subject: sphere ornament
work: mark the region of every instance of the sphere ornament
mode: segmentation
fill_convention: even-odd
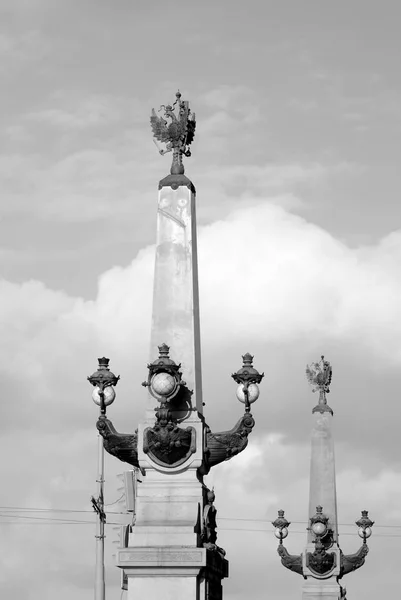
[[[103,401],[105,406],[109,406],[115,400],[116,394],[114,388],[108,385],[103,391],[104,397]],[[97,385],[92,392],[92,398],[95,404],[101,407],[102,403],[101,394],[102,390]]]
[[[277,528],[275,529],[274,534],[277,539],[285,539],[288,535],[288,528],[286,527],[281,528],[283,529]]]
[[[370,527],[366,527],[366,529],[360,528],[358,529],[358,533],[359,537],[368,539],[372,534],[372,530]]]
[[[326,533],[327,529],[327,527],[324,523],[320,522],[317,522],[313,524],[311,528],[314,534],[318,536],[322,536]]]
[[[249,384],[247,389],[248,395],[246,398],[245,390],[245,386],[242,382],[237,388],[236,395],[238,400],[242,403],[246,404],[247,398],[250,405],[257,400],[260,394],[260,391],[258,385],[254,383]]]
[[[177,383],[174,377],[168,373],[165,372],[161,372],[156,374],[152,377],[150,385],[152,390],[155,394],[161,396],[170,396],[175,390]]]

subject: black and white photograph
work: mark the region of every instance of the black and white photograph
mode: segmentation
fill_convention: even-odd
[[[400,3],[395,0],[186,0],[0,0],[0,599],[11,600],[395,600],[401,551],[401,69]]]

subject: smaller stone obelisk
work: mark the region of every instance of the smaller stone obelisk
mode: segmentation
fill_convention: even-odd
[[[319,391],[319,402],[313,409],[313,424],[311,442],[310,487],[307,537],[306,547],[302,555],[290,555],[283,544],[283,540],[288,534],[289,523],[284,516],[284,511],[280,510],[279,515],[273,524],[276,529],[275,534],[280,541],[278,552],[285,567],[303,576],[302,600],[345,600],[347,591],[340,584],[341,578],[348,573],[357,569],[363,565],[368,551],[366,540],[370,536],[373,523],[369,518],[367,511],[362,511],[362,516],[357,522],[358,532],[364,543],[354,555],[344,555],[338,544],[338,528],[334,444],[332,432],[333,411],[327,402],[326,396],[330,391],[329,387],[332,379],[332,369],[330,363],[322,356],[320,362],[313,363],[306,368],[307,378],[314,392]]]

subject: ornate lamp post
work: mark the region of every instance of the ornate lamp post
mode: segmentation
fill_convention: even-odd
[[[346,555],[339,551],[340,562],[338,566],[336,552],[327,552],[338,545],[333,541],[333,532],[329,525],[329,519],[323,512],[323,507],[317,506],[315,515],[310,518],[308,530],[314,535],[312,542],[315,546],[315,552],[298,555],[291,555],[283,545],[283,539],[288,536],[288,528],[290,524],[284,516],[284,510],[278,510],[278,517],[272,524],[275,528],[274,534],[279,540],[278,552],[282,559],[282,563],[286,568],[305,576],[304,566],[306,567],[318,578],[327,578],[335,567],[339,566],[339,573],[336,579],[340,579],[345,575],[361,567],[369,550],[366,541],[371,535],[374,522],[368,517],[368,511],[363,511],[360,519],[354,523],[358,526],[358,534],[363,540],[363,544],[355,554]]]
[[[330,363],[322,356],[321,361],[313,363],[306,369],[307,378],[314,392],[319,391],[319,402],[313,409],[314,427],[312,433],[311,469],[310,480],[310,498],[308,536],[306,547],[301,555],[291,555],[283,545],[283,540],[288,534],[289,522],[285,519],[283,510],[278,510],[278,518],[272,523],[275,528],[275,535],[279,540],[278,552],[285,567],[303,576],[305,581],[303,588],[303,600],[313,600],[318,597],[327,600],[345,599],[346,590],[339,583],[343,576],[359,568],[364,564],[368,549],[366,541],[371,535],[373,523],[368,516],[368,511],[362,511],[362,516],[356,523],[359,535],[363,540],[363,544],[355,554],[345,555],[338,544],[338,533],[334,454],[334,446],[331,430],[331,422],[333,418],[333,411],[327,403],[326,394],[330,392],[329,388],[332,377],[332,369]]]
[[[232,458],[245,449],[255,423],[249,408],[259,395],[258,385],[263,377],[253,366],[250,353],[243,356],[243,366],[232,376],[238,385],[237,397],[245,406],[244,413],[233,427],[226,431],[213,432],[205,420],[202,386],[196,219],[196,192],[194,184],[184,173],[183,157],[189,157],[195,131],[195,116],[178,91],[175,102],[161,106],[159,111],[152,110],[150,120],[154,138],[167,147],[160,153],[172,152],[172,162],[169,174],[159,181],[158,189],[156,238],[150,356],[143,400],[144,413],[136,430],[130,433],[119,433],[105,414],[108,397],[106,390],[114,384],[104,370],[92,376],[91,381],[96,388],[101,409],[97,427],[104,441],[104,449],[121,461],[141,470],[143,476],[135,498],[135,523],[123,546],[118,549],[116,562],[127,580],[128,596],[132,598],[197,598],[201,600],[222,600],[222,580],[228,576],[228,562],[217,542],[214,495],[203,482],[203,478],[214,466]],[[155,357],[157,346],[160,354]]]
[[[96,500],[93,496],[91,499],[93,507],[98,516],[96,536],[96,557],[95,580],[95,600],[105,600],[105,594],[104,555],[104,525],[106,520],[106,516],[104,510],[104,452],[103,437],[98,433],[98,475],[97,479],[98,487],[98,496]],[[108,368],[109,358],[103,357],[98,359],[98,370],[86,379],[95,387],[92,394],[93,401],[100,407],[100,419],[106,419],[106,407],[114,401],[116,395],[113,387],[118,383],[119,377],[114,375]]]

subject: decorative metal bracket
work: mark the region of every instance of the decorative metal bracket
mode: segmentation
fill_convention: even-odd
[[[248,444],[248,437],[255,425],[255,421],[250,413],[245,413],[244,415],[231,430],[213,433],[206,424],[205,428],[204,453],[204,464],[202,467],[202,473],[205,474],[209,472],[210,468],[225,461],[230,459],[244,450]]]
[[[281,558],[281,562],[283,566],[290,570],[303,576],[302,555],[291,555],[282,543],[278,545],[277,551]]]
[[[134,434],[126,434],[117,432],[112,423],[109,419],[102,415],[101,415],[96,424],[98,430],[104,441],[104,448],[110,455],[114,456],[120,460],[140,469],[142,474],[145,475],[144,471],[140,466],[138,460],[138,440],[137,429]]]
[[[345,575],[360,568],[365,563],[365,559],[369,551],[369,548],[365,542],[359,549],[356,553],[348,555],[343,554],[340,550],[340,574],[339,578],[341,578]]]

